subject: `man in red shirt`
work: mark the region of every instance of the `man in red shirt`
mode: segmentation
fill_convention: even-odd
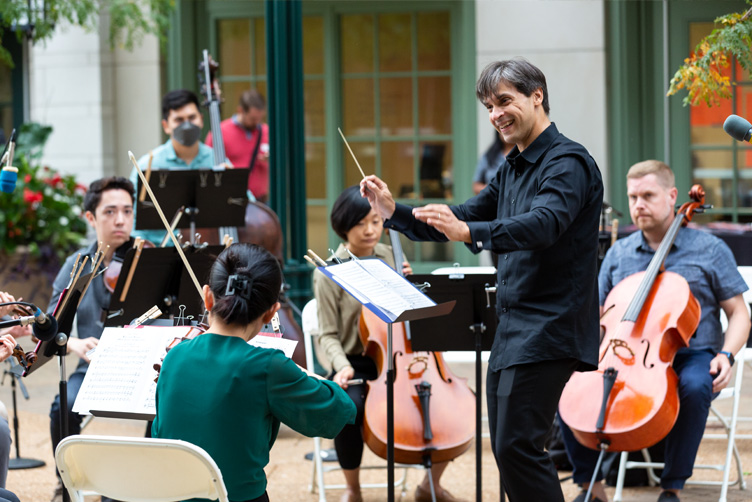
[[[266,103],[264,97],[255,90],[251,89],[244,92],[240,98],[236,113],[232,117],[221,122],[221,131],[224,142],[226,156],[234,167],[250,167],[250,172],[248,182],[248,189],[258,201],[266,203],[268,199],[269,185],[269,132],[268,125],[263,122],[266,112]],[[207,136],[205,144],[212,146],[212,136],[211,131]]]

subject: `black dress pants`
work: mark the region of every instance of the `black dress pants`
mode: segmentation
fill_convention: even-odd
[[[555,467],[544,448],[545,439],[552,426],[561,394],[565,385],[578,363],[575,359],[564,359],[517,365],[497,371],[487,371],[487,386],[488,418],[492,449],[501,474],[503,487],[511,502],[543,501],[548,502],[564,502],[563,496]]]

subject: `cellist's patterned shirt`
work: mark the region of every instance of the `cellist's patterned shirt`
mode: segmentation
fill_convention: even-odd
[[[690,341],[690,347],[697,350],[709,349],[716,352],[722,349],[723,335],[720,320],[720,303],[746,291],[748,287],[739,273],[732,252],[722,240],[704,231],[683,227],[679,231],[673,246],[664,263],[665,269],[679,274],[687,280],[691,291],[701,305],[701,318],[696,332]],[[642,233],[638,231],[616,242],[609,250],[602,264],[599,275],[599,304],[603,305],[609,292],[622,280],[632,274],[646,270],[655,253],[649,246]]]

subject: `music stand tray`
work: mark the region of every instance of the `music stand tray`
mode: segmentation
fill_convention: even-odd
[[[192,222],[196,227],[213,228],[229,226],[244,226],[247,201],[247,183],[249,172],[248,168],[228,169],[158,169],[151,172],[149,185],[166,215],[175,214],[180,207],[185,207],[189,218],[180,218],[177,228],[189,228]],[[137,201],[137,210],[136,229],[141,230],[164,230],[164,225],[151,200]],[[141,192],[142,182],[139,176],[137,194]]]

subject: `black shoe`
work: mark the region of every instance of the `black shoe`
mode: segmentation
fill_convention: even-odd
[[[587,494],[586,490],[582,490],[578,495],[572,502],[585,502],[585,498]],[[591,494],[590,502],[606,502]]]
[[[663,491],[659,496],[657,502],[680,502],[680,497],[679,499],[678,495],[673,492],[669,491]]]

